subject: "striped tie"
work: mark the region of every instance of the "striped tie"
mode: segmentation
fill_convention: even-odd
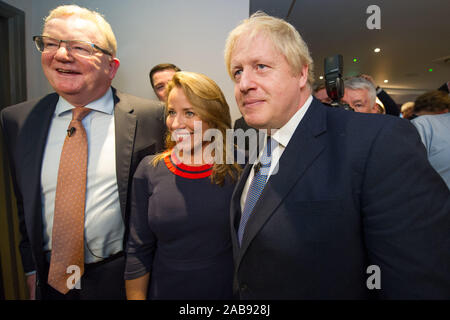
[[[262,155],[261,155],[259,163],[254,166],[255,174],[251,183],[249,189],[242,214],[238,231],[238,236],[239,244],[241,245],[243,236],[247,222],[258,199],[259,198],[266,183],[271,164],[271,156],[272,142],[270,136],[268,136],[265,148]]]

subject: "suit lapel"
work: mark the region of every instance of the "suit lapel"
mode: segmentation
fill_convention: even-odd
[[[230,210],[231,216],[231,237],[233,245],[235,248],[239,247],[237,236],[237,230],[239,226],[240,221],[241,211],[240,201],[243,189],[248,178],[250,171],[252,167],[252,164],[247,164],[244,169],[232,195],[231,202]],[[235,252],[236,254],[236,249]]]
[[[295,131],[279,162],[278,172],[271,176],[254,208],[252,213],[247,223],[237,261],[237,268],[251,242],[259,231],[285,198],[289,192],[303,175],[308,168],[325,148],[325,142],[322,135],[326,130],[326,114],[325,107],[314,99],[307,112]]]
[[[116,153],[116,171],[120,203],[122,215],[125,219],[126,206],[129,180],[130,170],[133,151],[136,128],[136,116],[133,108],[128,102],[125,95],[117,91],[113,88],[114,103],[115,131]]]

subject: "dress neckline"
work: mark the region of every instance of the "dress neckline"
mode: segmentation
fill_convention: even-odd
[[[170,153],[164,159],[165,164],[170,171],[176,175],[186,178],[193,179],[199,179],[211,176],[213,164],[207,164],[199,166],[193,166],[187,165],[181,162],[176,156],[174,152]]]

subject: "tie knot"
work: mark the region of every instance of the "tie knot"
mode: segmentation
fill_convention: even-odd
[[[91,109],[83,107],[74,107],[76,108],[72,109],[72,120],[81,121],[84,119],[91,110]]]

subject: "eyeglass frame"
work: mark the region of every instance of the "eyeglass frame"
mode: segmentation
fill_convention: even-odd
[[[55,51],[55,52],[60,48],[61,42],[63,42],[67,44],[74,41],[85,43],[95,49],[99,50],[99,51],[112,57],[112,53],[107,50],[100,47],[93,43],[87,41],[81,40],[63,40],[57,39],[47,36],[40,35],[36,35],[32,38],[38,51],[42,53],[45,51],[43,50],[42,52],[39,48],[36,41],[39,38],[43,39],[46,38],[53,40],[58,41],[58,47]],[[72,47],[68,45],[69,51],[70,51]]]

